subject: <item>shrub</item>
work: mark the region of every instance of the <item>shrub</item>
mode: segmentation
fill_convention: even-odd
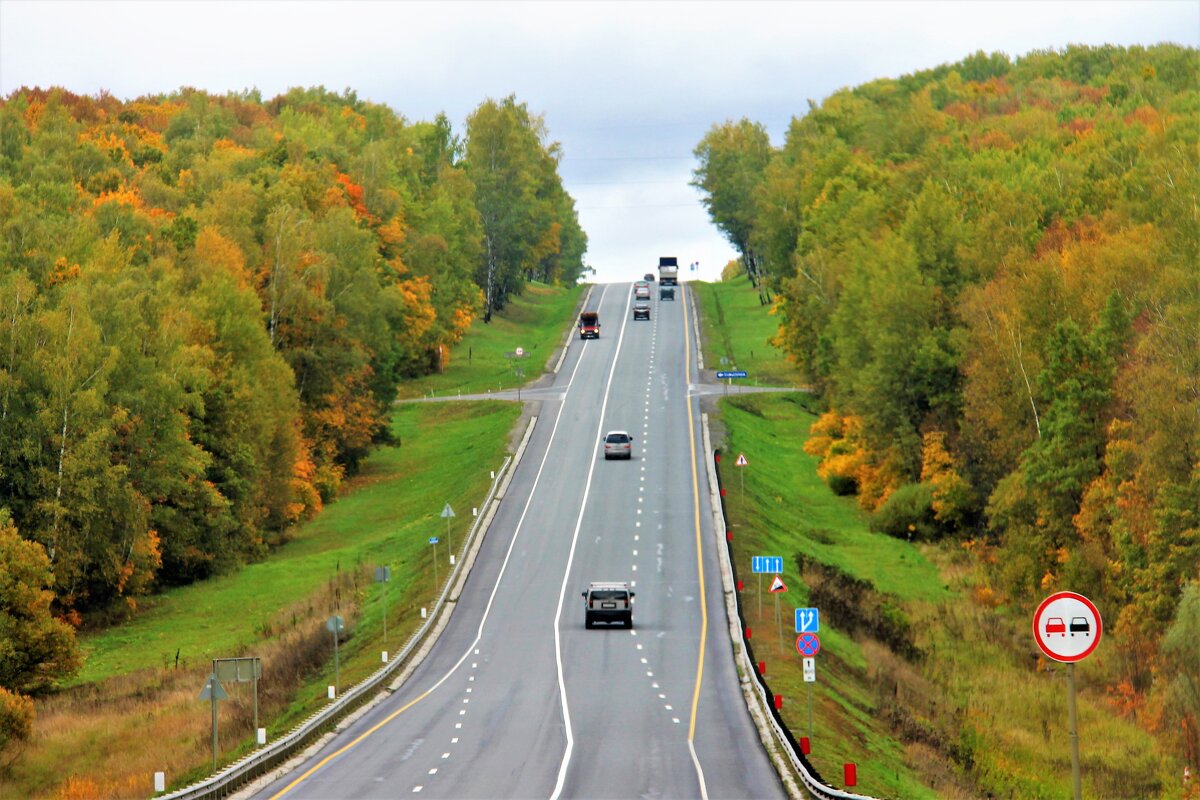
[[[28,739],[31,734],[34,717],[34,705],[30,698],[0,687],[0,754],[4,753],[10,746]]]
[[[872,518],[871,529],[899,538],[906,539],[930,540],[939,537],[941,530],[935,519],[932,488],[927,484],[906,484],[893,492]]]

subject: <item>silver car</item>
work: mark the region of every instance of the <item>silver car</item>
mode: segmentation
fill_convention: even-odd
[[[625,431],[611,431],[604,437],[604,456],[606,460],[617,458],[632,459],[632,447],[633,437]]]

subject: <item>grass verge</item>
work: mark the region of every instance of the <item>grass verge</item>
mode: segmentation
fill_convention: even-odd
[[[549,359],[556,356],[567,329],[574,321],[576,309],[588,286],[560,287],[530,282],[522,295],[512,298],[502,313],[494,315],[490,323],[477,319],[462,341],[455,346],[441,372],[405,382],[399,388],[398,397],[405,398],[480,393],[510,389],[534,379],[553,366]],[[523,358],[514,358],[518,347],[526,354]]]
[[[793,608],[812,605],[821,609],[821,648],[813,694],[813,762],[826,779],[839,786],[845,761],[858,763],[859,791],[883,797],[1070,797],[1070,758],[1064,669],[1037,657],[1027,621],[985,602],[973,558],[956,542],[920,546],[872,532],[853,499],[834,496],[815,474],[816,460],[802,451],[813,417],[808,396],[796,394],[734,396],[720,402],[714,428],[724,431],[722,475],[746,613],[757,660],[766,660],[771,691],[784,695],[783,717],[797,737],[808,734],[807,695],[800,659],[793,648]],[[1084,796],[1123,798],[1165,796],[1173,765],[1164,764],[1152,735],[1114,713],[1102,689],[1100,660],[1092,659],[1077,666]],[[700,285],[705,339],[734,354],[747,351],[774,322],[758,306],[757,294],[742,278],[727,285]],[[781,597],[783,636],[778,634],[773,597],[763,592],[760,616],[757,577],[749,573],[752,555],[783,555],[788,592]],[[734,307],[764,319],[728,325]],[[732,464],[739,452],[750,462],[741,470]],[[711,310],[716,304],[719,295],[725,326]]]
[[[797,386],[799,378],[794,365],[784,352],[772,343],[777,335],[780,318],[774,314],[772,306],[762,306],[758,290],[751,286],[747,277],[742,275],[732,280],[714,283],[692,282],[688,286],[697,291],[703,324],[701,332],[705,366],[711,370],[739,369],[748,371],[747,381],[750,385]]]
[[[326,703],[326,685],[334,682],[332,640],[323,623],[336,612],[350,623],[339,653],[339,686],[348,687],[377,669],[382,648],[395,652],[421,622],[420,608],[431,606],[435,593],[430,536],[439,536],[440,579],[447,577],[446,521],[439,516],[446,502],[455,510],[449,536],[459,545],[491,480],[490,471],[500,465],[521,411],[519,404],[488,401],[458,404],[401,404],[391,420],[395,444],[373,452],[339,498],[264,561],[214,579],[144,599],[136,618],[83,638],[85,669],[61,692],[38,700],[34,736],[0,776],[0,797],[120,798],[151,795],[153,771],[165,770],[173,787],[185,784],[210,770],[208,707],[195,700],[216,656],[257,655],[263,658],[264,677],[259,686],[260,722],[272,740]],[[508,388],[541,375],[560,345],[586,286],[561,288],[532,283],[487,325],[478,320],[439,373],[401,386],[400,397],[478,393]],[[230,761],[253,745],[252,699],[246,686],[234,686],[221,709],[221,761]],[[373,583],[373,567],[390,563],[387,643],[383,638],[383,585]],[[519,346],[530,355],[521,362],[509,357]]]
[[[458,515],[450,521],[454,542],[459,545],[472,520],[471,507],[482,500],[491,481],[490,471],[502,463],[510,431],[520,411],[518,404],[486,401],[468,403],[404,404],[395,410],[392,426],[399,445],[380,448],[369,457],[344,496],[303,527],[268,560],[217,579],[169,591],[154,598],[136,619],[83,640],[88,663],[73,687],[39,702],[33,740],[0,782],[0,797],[116,798],[151,794],[153,771],[165,770],[173,786],[209,772],[209,709],[195,700],[215,656],[258,655],[264,659],[264,678],[260,685],[261,723],[273,739],[325,703],[325,685],[333,683],[332,640],[323,623],[336,612],[351,625],[340,649],[340,686],[348,687],[378,668],[383,641],[383,584],[373,583],[373,566],[390,563],[388,648],[395,652],[420,622],[420,607],[431,605],[435,592],[430,536],[447,537],[441,509],[448,502]],[[230,687],[231,700],[221,706],[222,760],[229,760],[250,746],[253,725],[248,687]],[[447,549],[439,547],[440,580],[446,579]]]

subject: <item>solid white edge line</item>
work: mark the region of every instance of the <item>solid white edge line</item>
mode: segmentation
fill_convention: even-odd
[[[611,390],[611,386],[629,318],[629,309],[633,298],[631,286],[622,318],[622,324],[606,385],[596,433],[591,462],[563,577],[554,625],[555,654],[558,672],[558,683],[567,739],[567,744],[550,800],[558,800],[562,793],[574,743],[565,684],[562,656],[560,624],[562,608],[575,552],[599,451],[599,435],[603,429],[604,419]]]
[[[477,646],[481,640],[484,627],[489,616],[497,593],[518,539],[544,469],[566,404],[566,398],[572,386],[583,357],[582,352],[572,371],[571,376],[564,391],[564,399],[558,410],[545,451],[521,515],[515,528],[514,533],[480,621],[475,639],[469,644],[466,650],[457,662],[418,699],[423,699],[441,686],[450,678],[472,653],[478,654]],[[466,713],[465,709],[461,709],[460,715]],[[561,676],[561,660],[558,668]],[[419,791],[421,787],[417,787],[414,791]]]

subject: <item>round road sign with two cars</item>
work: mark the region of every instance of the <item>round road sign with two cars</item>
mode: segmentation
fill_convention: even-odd
[[[1077,593],[1064,591],[1055,593],[1043,600],[1033,616],[1033,630],[1036,642],[1043,653],[1053,660],[1068,663],[1077,662],[1091,654],[1099,643],[1102,633],[1102,621],[1099,611],[1089,599]]]

